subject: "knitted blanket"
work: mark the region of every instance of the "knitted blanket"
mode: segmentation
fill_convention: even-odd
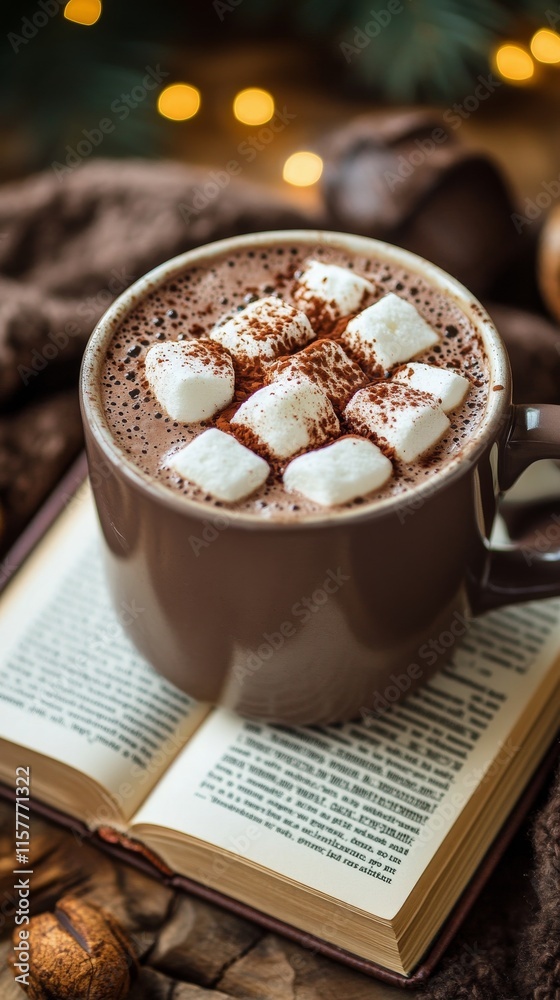
[[[318,222],[273,193],[235,178],[222,188],[212,180],[212,171],[167,162],[156,164],[145,161],[116,162],[96,160],[60,181],[50,172],[0,188],[0,558],[80,448],[82,437],[77,397],[77,379],[82,351],[93,327],[113,299],[144,272],[182,251],[226,236],[260,230],[309,226]]]

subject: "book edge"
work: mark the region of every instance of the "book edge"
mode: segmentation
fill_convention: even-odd
[[[311,935],[219,892],[171,871],[165,863],[143,844],[109,827],[102,827],[94,832],[79,820],[36,800],[31,808],[45,818],[71,831],[80,840],[87,840],[105,852],[164,882],[171,887],[186,891],[299,944],[309,950],[387,983],[405,988],[413,988],[422,984],[430,977],[517,831],[529,812],[560,753],[560,739],[557,738],[543,758],[509,814],[473,877],[430,945],[424,956],[409,976],[404,976]],[[4,571],[0,576],[0,595],[63,510],[70,497],[75,494],[87,476],[86,454],[82,452],[62,478],[49,497],[7,554],[3,563]],[[0,797],[14,802],[15,796],[10,788],[0,783]]]
[[[303,931],[178,873],[174,873],[156,854],[137,840],[106,826],[92,830],[80,821],[37,800],[31,805],[32,811],[72,832],[80,841],[84,840],[113,857],[132,866],[172,888],[191,893],[204,901],[227,910],[240,918],[248,920],[299,945],[307,950],[344,965],[383,982],[403,988],[415,988],[429,979],[533,805],[554,765],[560,756],[560,739],[556,738],[526,786],[470,882],[421,960],[408,976],[402,975]],[[15,794],[12,789],[0,783],[0,797],[15,802]]]

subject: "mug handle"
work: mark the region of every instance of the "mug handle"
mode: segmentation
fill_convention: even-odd
[[[482,578],[473,593],[471,606],[473,613],[477,615],[506,605],[526,601],[560,596],[560,550],[541,552],[525,545],[501,550],[489,550]],[[535,462],[544,459],[560,459],[560,405],[544,404],[530,404],[513,406],[513,418],[507,438],[502,446],[499,462],[500,490],[508,490],[525,469]]]

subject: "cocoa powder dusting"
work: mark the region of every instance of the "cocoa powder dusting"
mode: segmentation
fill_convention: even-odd
[[[168,457],[211,425],[236,436],[240,442],[269,460],[272,472],[263,487],[234,507],[256,516],[289,521],[325,511],[303,497],[286,493],[281,478],[286,462],[272,461],[260,439],[247,429],[229,424],[242,402],[260,388],[278,378],[309,379],[324,389],[329,379],[329,398],[340,419],[340,434],[369,434],[366,428],[344,421],[343,408],[356,391],[364,389],[387,404],[383,420],[388,421],[397,395],[381,381],[390,373],[366,366],[364,357],[340,344],[340,337],[353,314],[340,318],[329,305],[302,295],[297,278],[310,259],[350,267],[373,283],[375,294],[364,293],[362,309],[391,290],[411,302],[440,336],[440,343],[413,360],[458,370],[471,380],[471,389],[464,405],[450,415],[451,427],[432,454],[412,465],[400,463],[380,433],[376,442],[394,465],[394,477],[366,502],[393,495],[398,496],[426,478],[460,452],[484,416],[488,395],[488,367],[480,339],[466,316],[453,301],[431,288],[423,278],[381,261],[319,245],[312,247],[286,246],[282,268],[274,251],[238,251],[215,260],[206,269],[198,266],[150,292],[129,314],[115,333],[105,359],[102,389],[108,425],[117,443],[147,475],[159,480],[170,488],[211,507],[217,503],[171,471],[167,464]],[[215,324],[244,310],[253,300],[276,294],[280,301],[306,312],[317,338],[301,350],[289,337],[278,360],[233,359],[236,380],[234,401],[212,420],[186,425],[169,419],[151,393],[144,378],[145,355],[150,346],[161,341],[199,340],[208,336]],[[330,443],[339,435],[326,417],[313,432],[311,447]],[[273,319],[265,328],[255,316],[250,326],[257,339],[282,334],[282,323]],[[226,363],[221,345],[207,340],[216,366]],[[410,388],[400,382],[400,398],[414,404],[418,399]],[[363,497],[335,510],[364,506]]]
[[[353,394],[367,383],[367,377],[357,364],[351,361],[337,343],[327,339],[318,339],[290,357],[280,359],[267,365],[265,371],[266,382],[272,382],[278,378],[295,378],[303,376],[316,383],[327,395],[336,410],[340,413]]]

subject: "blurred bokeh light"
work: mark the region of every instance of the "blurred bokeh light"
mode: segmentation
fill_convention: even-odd
[[[274,100],[270,93],[259,88],[246,88],[238,93],[235,98],[233,104],[234,115],[241,122],[248,125],[255,126],[264,124],[270,120],[274,113]]]
[[[64,16],[66,19],[85,26],[90,26],[94,24],[99,20],[102,10],[102,6],[100,0],[69,0],[64,9]]]
[[[301,187],[307,187],[317,183],[322,174],[323,168],[323,162],[320,156],[310,151],[297,151],[290,155],[285,162],[283,170],[283,179],[288,183],[294,186]]]
[[[200,108],[201,98],[199,90],[191,84],[177,83],[167,86],[160,94],[158,100],[158,110],[161,115],[171,120],[180,121],[186,120],[195,116]]]
[[[555,32],[549,29],[540,29],[533,36],[530,46],[532,54],[537,61],[547,64],[555,64],[560,62],[560,36]]]
[[[530,54],[524,48],[516,44],[508,43],[500,46],[495,55],[495,59],[496,67],[502,78],[508,81],[519,83],[523,83],[531,79],[534,74],[534,64]]]

